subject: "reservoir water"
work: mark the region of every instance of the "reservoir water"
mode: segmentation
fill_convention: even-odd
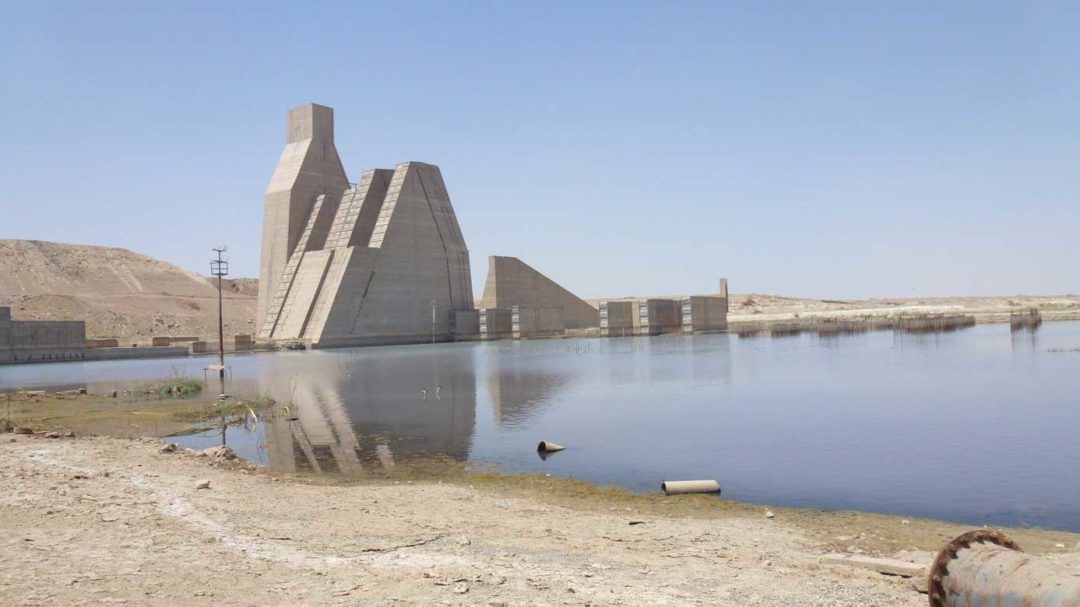
[[[1080,532],[1080,322],[1058,322],[1030,331],[1011,332],[1007,325],[983,325],[951,333],[913,335],[885,332],[830,337],[744,338],[726,334],[693,336],[443,344],[230,356],[230,393],[266,393],[291,411],[251,430],[229,429],[229,444],[254,461],[288,470],[349,473],[435,453],[508,472],[548,473],[639,490],[656,490],[664,479],[717,478],[727,498],[772,505],[861,510],[938,518],[976,525],[1032,525]],[[0,389],[82,387],[98,393],[180,374],[202,377],[208,357],[0,367]],[[183,446],[210,446],[222,440],[217,430],[181,438]],[[541,438],[568,446],[566,450],[542,461],[534,449]]]

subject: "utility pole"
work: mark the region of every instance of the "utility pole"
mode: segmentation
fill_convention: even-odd
[[[432,313],[432,343],[434,346],[436,339],[436,299],[431,299]]]
[[[222,277],[228,274],[228,261],[223,258],[222,254],[227,251],[227,246],[211,249],[217,253],[216,259],[211,259],[211,274],[217,277],[219,329],[219,376],[222,381],[222,386],[224,387],[225,370],[224,359],[223,314],[222,299]]]

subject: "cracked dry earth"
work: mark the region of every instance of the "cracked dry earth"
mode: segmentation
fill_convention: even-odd
[[[798,531],[777,520],[739,516],[712,520],[635,516],[621,508],[607,512],[577,510],[499,494],[499,489],[432,483],[323,486],[209,466],[205,459],[182,453],[161,453],[157,443],[98,438],[60,440],[0,436],[0,602],[4,605],[467,605],[625,605],[916,606],[927,601],[902,580],[868,572],[818,566],[818,551]],[[203,480],[211,481],[208,489],[195,488]]]

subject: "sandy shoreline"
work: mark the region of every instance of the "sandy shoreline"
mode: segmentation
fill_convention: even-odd
[[[7,604],[194,604],[502,605],[923,605],[927,601],[906,579],[818,563],[821,555],[835,550],[927,562],[938,545],[964,530],[963,526],[871,514],[773,509],[775,517],[767,519],[762,508],[699,496],[665,498],[587,487],[575,481],[478,474],[439,480],[379,480],[345,483],[277,477],[239,463],[212,466],[207,458],[185,453],[162,453],[159,440],[103,438],[54,439],[9,434],[0,436],[0,468],[5,490],[0,493],[0,594]],[[1005,530],[1027,550],[1080,565],[1080,536],[1066,532]],[[195,488],[206,479],[210,489]]]

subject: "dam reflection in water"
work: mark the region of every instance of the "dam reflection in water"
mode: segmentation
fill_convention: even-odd
[[[1075,440],[1080,418],[1075,379],[1080,371],[1080,322],[1055,322],[1030,330],[1010,331],[1008,325],[982,325],[942,334],[864,333],[823,338],[809,333],[779,338],[714,335],[429,345],[238,356],[231,359],[234,394],[264,393],[276,400],[275,411],[252,430],[230,427],[227,441],[243,457],[284,470],[348,474],[373,471],[419,457],[438,455],[477,465],[497,464],[503,472],[549,473],[640,490],[656,490],[661,479],[718,478],[727,497],[763,504],[856,509],[940,518],[973,524],[1024,524],[1080,530],[1080,442]],[[42,389],[82,381],[96,393],[178,373],[200,376],[204,359],[68,363],[0,369],[0,384]],[[198,449],[221,443],[220,429],[170,440]],[[534,450],[541,438],[566,445],[568,449],[543,462]]]
[[[473,347],[432,350],[387,351],[385,356],[371,356],[373,351],[314,353],[302,357],[282,357],[266,363],[261,370],[254,389],[277,402],[272,411],[266,413],[254,433],[231,427],[226,433],[226,442],[244,456],[282,471],[354,474],[378,468],[390,468],[402,461],[439,455],[463,462],[471,459],[478,404],[477,388],[486,389],[487,403],[496,426],[514,428],[526,426],[531,417],[543,411],[573,378],[567,372],[541,370],[504,361],[497,353],[488,356]],[[176,439],[184,446],[200,448],[221,442],[219,429]]]
[[[472,459],[478,406],[489,413],[493,431],[528,432],[531,422],[555,404],[566,390],[613,385],[699,385],[715,381],[728,382],[731,375],[730,338],[725,335],[704,336],[663,336],[654,338],[537,342],[497,342],[479,348],[467,345],[426,349],[420,348],[343,350],[265,357],[253,384],[242,382],[244,388],[271,397],[277,404],[264,414],[255,431],[232,427],[225,432],[225,441],[243,457],[278,470],[293,472],[357,474],[417,458],[441,456],[464,462]],[[182,446],[200,449],[222,443],[221,431],[217,429],[174,438]],[[530,438],[515,443],[515,450],[534,441]],[[594,367],[598,359],[605,362],[601,368]]]
[[[361,472],[368,467],[392,467],[395,461],[438,454],[463,461],[469,458],[476,417],[476,377],[472,350],[450,353],[379,357],[333,354],[327,364],[300,368],[283,359],[280,365],[271,365],[259,379],[259,389],[278,403],[263,425],[267,464],[279,470],[350,474]]]

